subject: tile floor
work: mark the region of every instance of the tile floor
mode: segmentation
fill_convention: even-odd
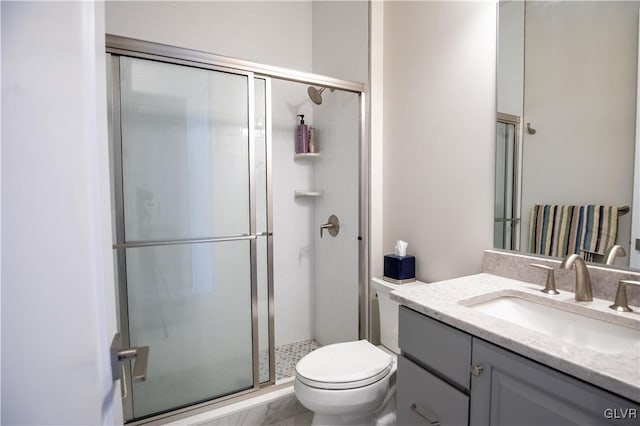
[[[276,361],[276,382],[295,376],[295,364],[303,357],[320,346],[315,340],[311,339],[310,340],[302,341],[276,347],[275,353]],[[268,353],[262,353],[260,357],[260,376],[262,382],[268,378]]]
[[[298,361],[306,355],[321,346],[314,340],[312,339],[308,340],[280,346],[276,348],[276,381],[286,378],[295,376],[295,367]]]

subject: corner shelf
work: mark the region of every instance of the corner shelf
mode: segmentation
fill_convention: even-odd
[[[314,198],[321,197],[323,193],[323,190],[297,189],[294,192],[294,198],[302,197],[309,198]],[[300,160],[304,161],[316,159],[320,157],[320,152],[314,152],[312,153],[302,153],[294,154],[294,160]]]
[[[294,154],[294,159],[311,159],[318,158],[320,157],[320,153],[316,152],[312,153],[302,153]]]
[[[321,190],[317,191],[307,190],[295,190],[294,192],[294,196],[297,197],[318,197],[322,196],[322,192]]]

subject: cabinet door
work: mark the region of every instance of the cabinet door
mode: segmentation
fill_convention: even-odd
[[[423,426],[435,425],[448,426],[459,426],[468,424],[469,397],[463,393],[402,356],[398,356],[397,391],[397,424],[404,426],[418,425]]]
[[[515,426],[520,425],[572,425],[637,424],[640,413],[640,406],[629,401],[611,394],[601,389],[585,383],[557,371],[478,339],[474,337],[472,358],[474,366],[483,367],[478,376],[473,376],[471,386],[470,424],[475,425]]]

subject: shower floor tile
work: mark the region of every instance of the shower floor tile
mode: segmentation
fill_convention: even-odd
[[[276,382],[288,378],[295,376],[295,367],[297,362],[307,354],[321,346],[313,339],[302,341],[276,347],[275,351],[276,367]],[[268,377],[268,355],[264,352],[260,357],[260,378]]]
[[[295,367],[298,361],[306,355],[321,346],[314,340],[310,340],[303,341],[277,347],[276,348],[276,380],[280,380],[286,378],[295,376]]]

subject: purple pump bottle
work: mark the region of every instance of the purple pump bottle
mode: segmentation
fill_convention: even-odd
[[[300,114],[296,116],[300,118],[300,122],[296,128],[295,151],[296,154],[305,153],[309,153],[309,130],[308,126],[304,121],[304,114]]]

